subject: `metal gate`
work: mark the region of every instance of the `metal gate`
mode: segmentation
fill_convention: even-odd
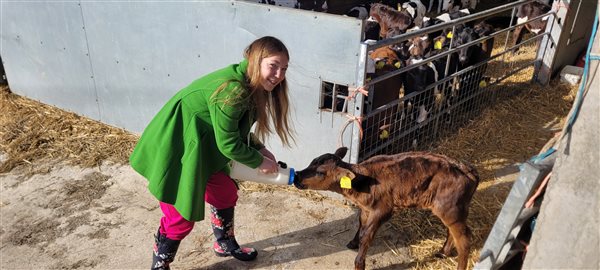
[[[510,44],[512,34],[516,28],[533,21],[554,19],[556,14],[552,9],[547,13],[518,23],[514,18],[519,7],[534,0],[512,3],[436,25],[375,42],[363,42],[362,47],[362,57],[357,78],[363,78],[369,89],[369,96],[363,97],[362,124],[363,134],[360,144],[357,162],[378,154],[391,154],[405,151],[430,149],[438,139],[454,132],[499,98],[499,97],[515,94],[502,88],[499,83],[529,68],[539,68],[544,52],[539,45],[542,38],[547,37],[552,30],[552,23],[548,23],[545,30],[532,35],[517,44]],[[462,24],[492,18],[506,12],[511,12],[509,27],[500,30],[454,48],[451,41],[456,37],[450,36],[450,48],[421,62],[406,66],[380,76],[369,78],[367,70],[369,52],[381,47],[400,44],[410,39],[449,29],[453,32]],[[403,95],[404,87],[390,82],[401,81],[400,76],[406,76],[410,71],[430,65],[436,60],[446,58],[446,63],[461,50],[474,46],[482,46],[489,42],[495,42],[497,46],[489,58],[455,72],[449,72],[447,64],[442,78],[428,85],[424,90]],[[535,52],[524,54],[529,58],[519,61],[512,61],[514,50]],[[548,39],[553,45],[555,40]]]

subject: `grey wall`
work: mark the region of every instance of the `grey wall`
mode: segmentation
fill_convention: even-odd
[[[267,142],[277,157],[296,167],[303,167],[314,157],[326,151],[335,151],[340,128],[348,118],[342,115],[323,112],[318,108],[321,80],[351,85],[355,84],[360,44],[362,22],[353,18],[288,8],[237,1],[159,2],[46,1],[42,2],[2,2],[1,53],[11,90],[15,93],[83,115],[139,134],[158,110],[174,93],[195,79],[213,70],[241,60],[243,49],[254,39],[267,35],[277,36],[287,45],[291,55],[288,77],[293,109],[293,122],[297,135],[297,145],[290,149],[283,148],[276,137]],[[344,145],[351,145],[352,126],[344,134]]]
[[[566,132],[557,149],[557,158],[544,197],[540,211],[522,269],[600,269],[600,261],[598,250],[600,243],[600,212],[599,205],[600,183],[600,148],[598,137],[600,130],[600,72],[598,60],[591,60],[585,93],[577,98],[583,98],[581,106],[578,110],[578,115],[570,132]],[[596,33],[592,53],[597,56],[600,52],[600,36]]]

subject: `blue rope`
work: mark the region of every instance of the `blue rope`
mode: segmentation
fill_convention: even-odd
[[[596,55],[590,55],[594,39],[595,39],[598,23],[598,8],[595,17],[592,32],[588,45],[586,52],[586,55],[583,73],[580,86],[577,95],[579,98],[574,106],[574,110],[569,119],[567,123],[567,128],[565,129],[565,133],[570,132],[573,125],[577,117],[582,104],[583,96],[587,79],[587,76],[589,72],[589,60],[600,60],[600,56]],[[529,160],[534,163],[535,163],[546,158],[556,151],[556,150],[553,146],[544,153],[534,156]]]

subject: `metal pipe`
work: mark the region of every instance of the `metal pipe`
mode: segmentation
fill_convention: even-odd
[[[490,15],[496,14],[527,3],[533,2],[536,0],[523,0],[511,3],[487,10],[463,17],[454,20],[429,27],[413,31],[390,38],[375,42],[362,42],[368,45],[368,49],[371,50],[379,48],[384,46],[389,45],[395,44],[409,39],[415,37],[420,36],[445,29],[450,27],[456,24],[463,23],[487,17]]]
[[[401,68],[395,71],[379,76],[376,78],[372,78],[368,84],[371,85],[392,77],[407,71],[443,57],[455,52],[463,48],[472,46],[473,45],[493,38],[505,32],[507,32],[517,27],[525,24],[531,21],[552,15],[552,16],[556,17],[556,12],[550,12],[533,18],[525,22],[493,33],[487,36],[483,37],[462,45],[455,48],[450,48],[446,51],[434,56],[425,59],[417,64],[416,64]],[[506,51],[510,50],[526,42],[522,42],[510,48],[504,50]],[[544,33],[542,34],[538,34],[536,37],[544,35],[548,35],[548,33]]]

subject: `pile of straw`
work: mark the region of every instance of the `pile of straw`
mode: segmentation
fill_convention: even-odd
[[[54,165],[62,161],[83,167],[91,167],[100,165],[104,161],[126,164],[130,153],[137,140],[136,136],[118,128],[111,127],[101,123],[63,110],[12,94],[6,85],[0,88],[0,138],[0,154],[4,154],[4,161],[0,163],[0,173],[7,172],[24,164],[31,174],[46,172]],[[45,165],[37,161],[44,161]]]

